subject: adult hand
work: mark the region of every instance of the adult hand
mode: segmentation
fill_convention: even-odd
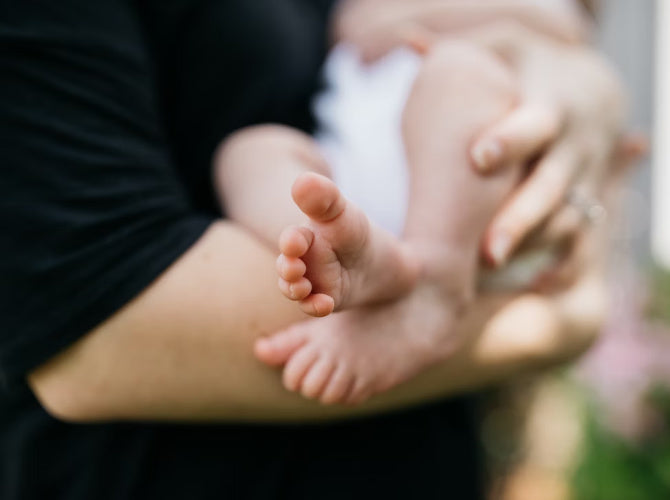
[[[611,240],[612,221],[619,217],[622,203],[621,188],[631,168],[646,152],[648,147],[646,138],[640,135],[630,134],[623,139],[617,147],[602,190],[602,203],[607,209],[607,217],[596,223],[584,224],[584,215],[571,205],[562,208],[558,214],[550,218],[541,230],[535,232],[535,236],[526,240],[521,250],[553,247],[559,257],[554,264],[539,275],[531,286],[533,290],[544,293],[551,293],[569,288],[584,274],[593,271],[597,271],[597,267],[603,268],[609,254],[608,244]]]
[[[495,51],[512,65],[518,73],[521,89],[521,102],[515,111],[480,137],[472,147],[473,163],[481,173],[491,173],[511,162],[526,162],[531,169],[522,184],[495,218],[485,237],[484,254],[496,265],[502,265],[527,236],[542,229],[564,235],[579,227],[580,217],[575,217],[574,209],[583,212],[599,207],[597,202],[610,169],[612,155],[621,139],[624,111],[624,96],[617,77],[601,56],[590,48],[563,44],[530,31],[518,24],[507,22],[472,32],[466,37]],[[566,203],[577,191],[582,202],[573,203],[572,214],[564,210]]]

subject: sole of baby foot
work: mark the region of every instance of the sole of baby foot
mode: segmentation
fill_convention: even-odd
[[[425,310],[421,308],[435,299],[432,296],[414,292],[390,304],[366,307],[337,314],[325,319],[298,324],[281,333],[257,343],[256,354],[261,360],[272,366],[284,365],[283,382],[288,390],[301,393],[305,398],[318,400],[324,404],[358,405],[375,395],[386,391],[408,380],[425,369],[450,355],[458,343],[452,329],[455,318],[441,300]]]
[[[281,254],[277,262],[279,277],[279,288],[286,297],[299,302],[303,311],[310,315],[320,317],[341,309],[397,297],[411,288],[417,278],[419,266],[401,242],[381,229],[371,224],[366,215],[357,207],[343,196],[337,187],[329,178],[308,172],[297,179],[292,190],[293,199],[310,221],[304,226],[289,227],[282,232],[279,243]]]

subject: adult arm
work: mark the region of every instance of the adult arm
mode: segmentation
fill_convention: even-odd
[[[479,387],[525,371],[567,359],[589,345],[601,321],[603,310],[598,281],[586,278],[567,295],[552,300],[530,295],[516,298],[492,297],[481,300],[461,327],[471,341],[446,362],[409,383],[358,408],[319,406],[283,389],[278,372],[259,363],[252,355],[254,341],[301,318],[295,307],[276,292],[273,255],[251,237],[231,224],[216,222],[194,246],[139,297],[65,351],[37,369],[29,377],[30,385],[46,409],[59,418],[77,421],[128,419],[198,421],[295,421],[337,418],[401,407]]]
[[[356,45],[365,61],[374,61],[396,47],[421,40],[450,36],[457,36],[459,32],[495,22],[507,21],[520,23],[527,28],[567,43],[576,43],[585,40],[590,34],[592,23],[576,0],[560,0],[537,2],[525,0],[503,0],[485,1],[455,0],[447,2],[440,0],[344,0],[339,6],[333,19],[333,39],[338,42],[344,41]]]
[[[124,419],[237,420],[284,418],[293,419],[352,414],[353,410],[320,408],[282,390],[278,374],[252,359],[252,342],[301,318],[292,304],[280,297],[274,282],[273,256],[245,232],[226,223],[212,223],[194,214],[177,180],[164,137],[148,58],[138,20],[130,2],[43,1],[13,4],[0,19],[0,148],[3,152],[0,192],[1,242],[0,279],[0,378],[10,387],[27,377],[35,393],[51,413],[68,420]],[[395,392],[375,404],[389,408],[472,387],[576,349],[574,341],[559,344],[557,351],[537,344],[531,334],[521,345],[488,341],[486,350],[476,349],[449,368],[407,386],[407,393]],[[541,306],[543,322],[529,326],[535,334],[560,330],[552,305]]]

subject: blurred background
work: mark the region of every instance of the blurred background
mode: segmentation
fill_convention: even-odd
[[[521,381],[489,395],[485,401],[481,439],[489,460],[492,500],[670,500],[670,272],[670,226],[663,217],[670,212],[670,171],[664,167],[670,162],[670,15],[670,3],[666,0],[602,0],[600,4],[598,43],[619,70],[630,94],[630,130],[646,133],[651,142],[650,153],[631,175],[626,187],[623,217],[614,221],[609,281],[613,308],[603,339],[575,365],[539,380]]]

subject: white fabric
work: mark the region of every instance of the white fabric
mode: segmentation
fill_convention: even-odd
[[[332,169],[333,179],[347,197],[361,207],[373,221],[397,235],[402,231],[408,200],[408,179],[401,130],[401,119],[403,108],[420,64],[419,57],[407,49],[398,49],[373,65],[367,66],[362,64],[355,49],[346,45],[340,45],[332,51],[325,64],[325,77],[328,88],[315,100],[315,111],[319,124],[317,140]]]
[[[341,44],[332,50],[323,69],[327,87],[315,100],[314,109],[318,122],[317,141],[332,170],[333,179],[348,199],[360,206],[375,223],[397,235],[401,235],[408,204],[408,174],[401,132],[401,117],[408,96],[419,69],[421,58],[408,49],[397,49],[372,65],[367,66],[362,63],[355,48]],[[551,265],[553,258],[550,252],[535,252],[511,263],[503,270],[486,276],[484,284],[487,289],[509,289],[524,287],[541,271]]]

